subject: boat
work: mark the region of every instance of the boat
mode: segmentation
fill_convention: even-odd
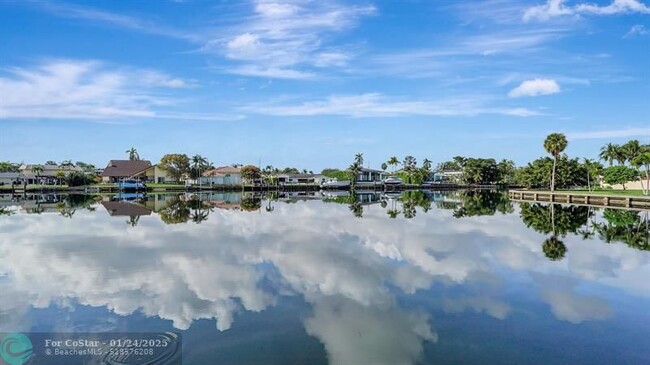
[[[326,181],[328,182],[323,182],[321,185],[322,188],[346,188],[350,186],[350,181]]]
[[[384,184],[389,185],[399,185],[403,184],[403,180],[397,177],[389,177],[383,180],[383,182]]]
[[[142,182],[138,180],[132,179],[125,179],[121,181],[116,183],[115,182],[115,186],[119,188],[121,190],[142,190],[146,188],[145,184]]]

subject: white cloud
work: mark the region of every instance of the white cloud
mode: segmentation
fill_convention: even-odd
[[[536,96],[553,94],[561,92],[559,84],[555,80],[549,79],[541,79],[537,78],[537,79],[528,80],[524,81],[518,86],[510,91],[508,94],[509,97],[514,98],[530,96]]]
[[[281,116],[302,116],[335,115],[359,118],[372,117],[421,116],[472,116],[482,114],[497,114],[519,116],[530,116],[540,114],[534,111],[522,108],[509,108],[488,106],[483,98],[453,98],[438,100],[420,100],[414,101],[391,98],[378,93],[367,93],[354,95],[336,95],[330,96],[323,100],[307,101],[293,105],[250,105],[242,109],[245,111],[262,114]]]
[[[326,47],[327,36],[344,31],[355,25],[359,18],[375,13],[375,8],[371,6],[346,6],[330,1],[309,2],[293,1],[276,1],[256,0],[253,7],[253,15],[246,18],[242,23],[225,30],[228,35],[224,38],[215,39],[205,44],[203,51],[220,53],[238,64],[226,70],[232,73],[248,76],[301,79],[313,73],[305,68],[322,67],[342,67],[351,56],[343,50]]]
[[[621,128],[614,130],[588,131],[578,132],[570,132],[566,133],[567,138],[575,140],[578,139],[604,139],[617,138],[640,137],[650,138],[650,128]]]
[[[30,68],[9,68],[0,79],[0,93],[3,97],[0,107],[0,118],[24,119],[29,118],[54,119],[79,119],[108,121],[125,118],[147,118],[192,119],[192,114],[179,112],[171,113],[163,109],[175,105],[175,100],[168,96],[162,96],[160,91],[198,86],[196,81],[177,78],[158,71],[116,67],[97,61],[63,60],[51,60]],[[230,119],[235,118],[224,115],[212,115],[212,120]],[[201,120],[210,119],[210,114],[196,115]]]
[[[537,20],[545,21],[555,17],[586,14],[607,15],[637,13],[646,14],[650,14],[650,8],[642,2],[638,0],[613,0],[609,5],[603,6],[590,3],[582,3],[572,6],[566,5],[566,0],[549,0],[544,4],[531,7],[526,10],[523,15],[524,21]]]
[[[204,37],[199,33],[188,32],[154,22],[143,20],[138,18],[120,14],[85,6],[64,3],[44,2],[42,1],[29,3],[60,17],[88,20],[94,23],[103,23],[147,33],[196,42]]]
[[[625,38],[630,38],[636,36],[645,36],[650,34],[650,30],[649,30],[643,25],[635,25],[630,28],[630,30],[622,37]]]

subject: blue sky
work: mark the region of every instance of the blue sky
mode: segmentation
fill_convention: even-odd
[[[570,140],[569,155],[594,158],[603,144],[636,138],[650,143],[650,4],[645,0],[590,0],[382,1],[137,1],[29,2],[0,0],[0,160],[35,163],[51,160],[87,161],[103,167],[109,159],[126,158],[124,151],[134,145],[143,157],[157,162],[164,153],[200,153],[218,165],[237,162],[314,169],[347,166],[356,152],[363,152],[368,166],[377,166],[391,156],[411,155],[439,162],[456,155],[513,159],[520,165],[544,154],[541,141],[550,132],[565,132]]]

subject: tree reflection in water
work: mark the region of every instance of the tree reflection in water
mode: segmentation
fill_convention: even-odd
[[[594,224],[595,231],[599,234],[600,239],[608,243],[615,242],[621,242],[626,244],[631,247],[641,250],[650,251],[650,236],[649,213],[648,211],[643,212],[608,208],[604,210],[603,216],[607,222],[598,223]]]
[[[577,234],[581,227],[587,224],[592,214],[591,210],[587,207],[581,206],[564,206],[557,204],[544,205],[537,203],[521,203],[520,208],[520,216],[522,220],[527,227],[544,234],[552,234],[542,244],[543,251],[548,258],[554,261],[561,260],[565,255],[567,251],[566,245],[558,237],[565,237],[568,233]]]

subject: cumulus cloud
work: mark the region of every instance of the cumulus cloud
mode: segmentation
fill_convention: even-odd
[[[4,75],[0,75],[0,94],[3,98],[0,108],[0,118],[17,119],[37,118],[46,119],[117,120],[125,118],[152,118],[183,119],[218,120],[235,118],[234,116],[167,112],[166,108],[176,103],[172,97],[163,95],[163,91],[198,86],[196,81],[174,77],[155,70],[113,66],[99,61],[75,60],[50,60],[31,67],[14,67],[5,70]]]
[[[650,14],[650,7],[639,0],[613,0],[610,4],[603,6],[590,3],[580,3],[573,6],[566,5],[566,0],[549,0],[544,4],[531,7],[525,10],[523,17],[524,21],[537,20],[545,21],[552,18],[564,16],[587,14],[603,15],[626,14],[635,13]]]
[[[344,5],[330,1],[307,2],[257,0],[253,5],[253,15],[246,17],[244,21],[224,31],[231,34],[224,39],[219,38],[205,43],[204,51],[221,53],[236,64],[226,69],[230,73],[241,75],[274,78],[305,79],[313,77],[313,67],[344,67],[351,56],[345,50],[327,47],[327,37],[342,32],[354,26],[360,18],[375,13],[375,7],[368,5]]]
[[[555,80],[549,79],[541,79],[537,79],[527,80],[522,82],[520,85],[513,89],[507,95],[512,98],[546,95],[558,93],[561,91],[559,84]]]

